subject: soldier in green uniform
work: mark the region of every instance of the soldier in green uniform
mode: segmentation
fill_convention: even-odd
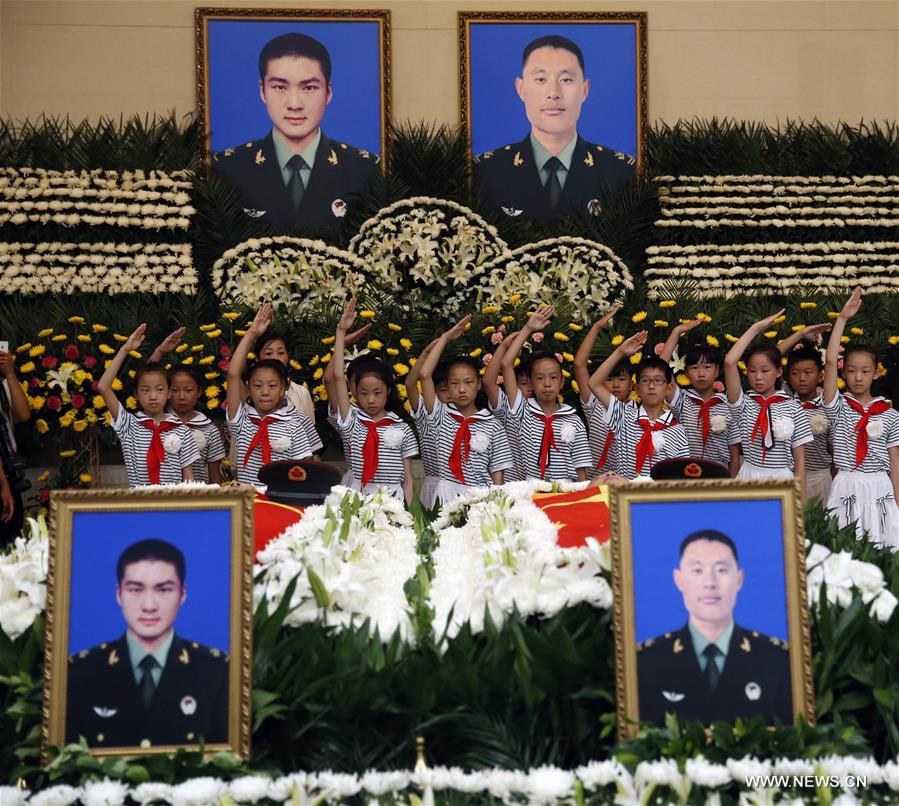
[[[264,218],[280,229],[301,228],[305,233],[316,234],[340,228],[349,203],[362,192],[378,165],[378,157],[367,151],[327,137],[321,129],[321,121],[332,96],[330,55],[323,44],[299,32],[278,36],[266,44],[259,56],[259,92],[274,127],[265,137],[213,153],[211,167],[240,192],[246,213],[251,217]]]
[[[516,88],[532,128],[523,140],[474,157],[474,181],[476,193],[484,203],[499,209],[508,216],[532,219],[544,226],[562,215],[582,217],[599,214],[605,201],[622,185],[633,180],[635,173],[635,157],[586,141],[576,130],[582,106],[589,94],[590,80],[585,78],[583,55],[578,45],[564,37],[553,35],[535,39],[523,50],[522,75],[515,80]]]
[[[196,744],[203,738],[208,745],[228,741],[228,655],[175,634],[174,622],[186,598],[184,554],[165,540],[145,539],[127,547],[118,560],[116,597],[128,628],[123,636],[69,657],[66,742],[74,742],[83,736],[91,747],[142,747]]]
[[[637,647],[639,707],[639,720],[662,723],[668,711],[684,719],[733,722],[737,717],[750,718],[760,714],[768,722],[792,723],[793,715],[788,642],[736,625],[733,619],[733,610],[744,579],[735,544],[728,536],[717,530],[707,529],[692,533],[681,543],[679,567],[674,570],[674,582],[682,594],[689,619],[684,628],[644,642]]]

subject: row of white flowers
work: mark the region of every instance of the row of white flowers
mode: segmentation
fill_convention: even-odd
[[[76,171],[25,167],[7,167],[0,167],[0,189],[22,186],[36,188],[67,187],[75,189],[100,188],[120,188],[126,190],[145,190],[149,191],[166,190],[189,190],[191,186],[192,173],[186,170],[168,171],[155,170],[145,171],[140,169],[120,171],[109,169],[96,169]]]
[[[252,306],[268,300],[277,308],[287,308],[296,316],[318,313],[323,309],[343,304],[348,290],[362,288],[367,278],[366,264],[351,253],[326,245],[323,241],[284,236],[250,239],[225,252],[213,265],[212,274],[213,288],[225,299],[244,302]]]
[[[710,255],[714,257],[733,254],[750,259],[769,255],[771,260],[784,253],[794,253],[800,257],[805,253],[824,253],[836,261],[858,259],[861,253],[899,253],[899,242],[893,241],[862,242],[854,241],[839,241],[795,243],[782,242],[762,242],[739,244],[713,244],[649,246],[645,252],[652,257],[657,255],[678,256]]]
[[[109,226],[125,228],[136,228],[149,230],[172,229],[187,229],[190,225],[190,218],[183,216],[163,216],[153,215],[138,217],[134,214],[115,214],[103,210],[101,214],[81,213],[22,212],[16,207],[16,212],[0,212],[0,225],[6,224],[21,225],[26,223],[55,224],[67,227],[86,226]]]
[[[495,488],[477,489],[447,505],[433,525],[440,542],[433,553],[434,575],[429,591],[430,601],[435,613],[434,628],[437,637],[454,637],[467,622],[475,634],[483,630],[487,613],[495,626],[501,626],[509,614],[516,611],[524,617],[535,615],[547,619],[565,608],[584,602],[601,609],[611,609],[613,592],[603,574],[610,571],[609,549],[591,538],[584,548],[562,548],[557,545],[558,531],[546,514],[532,502],[534,492],[552,490],[549,482],[518,482]],[[585,485],[565,485],[565,489],[582,489]]]
[[[656,227],[691,227],[701,229],[723,227],[736,227],[759,228],[763,227],[784,228],[809,227],[814,228],[871,227],[899,227],[899,218],[813,218],[796,220],[777,218],[767,218],[759,219],[735,217],[726,218],[691,219],[679,220],[661,219],[654,222]],[[744,212],[734,207],[726,212],[740,215]]]
[[[683,187],[700,186],[713,188],[727,185],[752,186],[760,183],[771,186],[789,184],[819,187],[826,186],[899,185],[899,176],[889,175],[837,176],[833,175],[813,176],[758,174],[722,174],[718,175],[659,175],[655,180],[660,183]]]
[[[198,274],[193,264],[192,247],[188,244],[105,242],[95,243],[53,242],[34,243],[3,242],[0,246],[0,291],[6,293],[33,294],[50,293],[67,294],[83,292],[96,293],[137,293],[194,292],[198,284]]]
[[[728,195],[703,195],[698,197],[691,195],[673,195],[660,193],[660,200],[663,206],[676,206],[681,207],[700,202],[705,206],[719,204],[766,204],[786,205],[824,203],[830,204],[845,203],[856,203],[878,204],[899,202],[899,196],[877,195],[847,194],[843,190],[843,195],[811,194],[793,193],[787,196],[784,188],[782,193],[778,187],[772,195],[740,195],[735,193]]]
[[[820,216],[825,212],[832,217],[871,216],[890,216],[895,214],[895,208],[858,205],[846,206],[836,206],[823,208],[819,206],[805,207],[794,207],[779,201],[768,205],[753,207],[736,206],[732,203],[723,205],[707,204],[699,204],[675,208],[669,207],[662,210],[662,215],[673,218],[682,216],[736,214],[749,217],[781,215],[800,216]]]
[[[134,786],[110,779],[89,782],[80,787],[57,785],[36,793],[0,786],[0,801],[6,806],[123,806],[127,802],[181,806],[227,806],[262,803],[307,804],[339,803],[351,798],[369,803],[435,803],[442,792],[450,796],[489,796],[505,803],[548,804],[586,802],[629,804],[706,802],[718,804],[720,790],[738,790],[741,804],[802,803],[803,789],[799,781],[816,776],[822,782],[814,789],[816,801],[845,805],[863,802],[896,803],[899,796],[899,763],[891,761],[881,765],[870,759],[834,755],[807,759],[761,760],[751,756],[728,759],[725,764],[713,763],[700,754],[681,765],[673,759],[640,762],[632,772],[617,760],[597,760],[572,770],[546,766],[522,770],[493,769],[466,771],[459,768],[436,767],[415,771],[366,772],[361,775],[328,771],[293,773],[278,777],[251,775],[228,780],[204,776],[173,785],[153,781]],[[759,782],[774,775],[791,782],[778,789]],[[827,800],[816,800],[826,794]]]

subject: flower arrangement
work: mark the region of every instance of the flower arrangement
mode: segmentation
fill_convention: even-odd
[[[492,300],[501,300],[518,293],[531,305],[554,303],[561,310],[582,321],[595,312],[623,299],[626,293],[634,288],[632,275],[622,260],[602,244],[582,238],[560,237],[526,245],[494,260],[486,269],[490,272],[489,293]]]
[[[257,605],[264,600],[271,610],[277,607],[291,584],[295,585],[285,623],[293,628],[317,620],[330,627],[343,628],[360,625],[368,619],[385,643],[398,631],[404,641],[412,641],[410,610],[404,591],[405,582],[416,574],[419,562],[416,535],[411,518],[401,502],[386,493],[363,495],[336,486],[321,506],[307,508],[301,521],[288,529],[260,552],[255,570],[257,580],[254,596]]]
[[[485,281],[490,261],[509,252],[496,230],[471,210],[451,201],[428,197],[413,197],[396,203],[382,210],[362,225],[359,232],[350,242],[349,249],[363,261],[371,274],[371,282],[379,288],[395,291],[398,299],[418,311],[435,313],[448,318],[455,316],[464,304],[479,301],[486,288]]]
[[[57,242],[28,243],[0,242],[0,275],[3,292],[10,294],[137,293],[163,293],[170,292],[195,293],[198,285],[198,274],[193,264],[191,244],[104,242],[87,243]]]
[[[213,286],[223,299],[253,307],[268,300],[276,310],[288,311],[294,317],[318,314],[324,309],[338,306],[345,300],[347,289],[363,288],[368,276],[365,263],[347,251],[328,246],[324,242],[286,236],[250,239],[227,251],[214,263],[212,271]]]
[[[30,629],[36,617],[45,610],[47,597],[46,584],[48,569],[49,535],[46,521],[41,517],[26,519],[25,533],[16,539],[8,551],[0,555],[0,629],[13,641]]]
[[[143,229],[187,229],[196,210],[191,206],[191,175],[185,171],[168,172],[158,171],[60,171],[37,168],[0,168],[0,224],[20,225],[25,223],[56,224],[68,227],[101,225]]]
[[[437,641],[456,635],[466,622],[474,633],[482,632],[487,615],[498,628],[514,609],[522,616],[552,617],[563,608],[583,602],[602,609],[611,609],[612,595],[607,579],[609,564],[608,548],[600,549],[598,542],[592,539],[586,548],[560,548],[557,544],[558,530],[541,509],[535,506],[531,498],[534,492],[555,489],[549,482],[520,482],[499,488],[475,490],[447,505],[433,525],[439,543],[433,552],[434,576],[430,586],[430,604],[434,611],[434,630]],[[565,489],[582,489],[586,484],[564,485]]]
[[[789,293],[804,285],[815,284],[820,290],[830,293],[843,292],[860,285],[869,293],[889,293],[897,290],[896,272],[899,267],[899,243],[893,241],[875,242],[836,241],[805,243],[763,242],[743,244],[715,244],[650,246],[646,251],[648,257],[645,275],[651,297],[665,284],[687,278],[699,283],[699,294],[704,297],[729,296],[749,291]]]

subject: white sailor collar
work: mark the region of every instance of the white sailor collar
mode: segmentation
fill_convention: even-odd
[[[843,392],[844,397],[851,399],[864,408],[866,412],[877,402],[883,402],[891,405],[891,401],[888,399],[881,396],[873,397],[867,405],[863,404],[849,392]]]
[[[683,394],[700,405],[704,404],[706,402],[692,387],[688,387],[682,390]],[[710,399],[717,399],[723,402],[727,402],[726,394],[722,392],[715,392]]]
[[[363,412],[360,407],[358,411],[358,416],[361,421],[364,422],[374,423],[383,419],[389,419],[395,424],[402,424],[403,420],[393,412],[389,411],[385,411],[384,416],[376,420]]]
[[[445,403],[447,411],[451,414],[471,420],[489,420],[493,418],[493,416],[488,409],[482,408],[471,415],[463,415],[453,402],[446,404]]]
[[[192,414],[196,415],[189,421],[180,421],[186,426],[190,428],[201,428],[212,425],[212,421],[204,414],[195,410]]]
[[[183,421],[176,415],[172,412],[166,412],[166,416],[162,418],[159,422],[173,422],[179,425],[184,425]],[[141,411],[135,411],[134,415],[138,421],[150,421],[155,422],[155,419]]]
[[[249,416],[261,419],[267,417],[282,421],[286,421],[292,419],[296,416],[297,412],[295,408],[289,401],[285,404],[283,404],[276,409],[263,415],[259,413],[257,409],[248,401],[246,405]]]
[[[532,412],[541,416],[541,417],[550,416],[557,418],[576,414],[575,410],[568,404],[562,403],[557,410],[550,415],[546,415],[534,398],[528,398],[526,404]]]
[[[677,421],[673,413],[670,409],[663,409],[659,416],[654,420],[651,419],[646,412],[644,407],[642,404],[638,407],[637,414],[638,423],[641,420],[645,420],[653,425],[660,424],[667,426],[675,425]]]

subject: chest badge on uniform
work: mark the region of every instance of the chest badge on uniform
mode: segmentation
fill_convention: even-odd
[[[246,215],[252,218],[260,218],[266,214],[266,210],[260,210],[252,208],[243,208]]]
[[[341,218],[345,216],[347,211],[347,205],[343,200],[338,198],[333,201],[331,207],[332,214],[336,217]]]
[[[664,691],[663,689],[662,693],[665,699],[671,702],[678,702],[682,701],[685,697],[684,693],[669,691]]]
[[[197,706],[197,701],[191,696],[189,695],[182,698],[180,702],[180,707],[184,715],[192,715],[196,712]]]
[[[510,207],[501,207],[502,211],[506,214],[513,217],[517,216],[522,214],[523,210]]]
[[[598,199],[591,199],[587,204],[587,210],[589,215],[595,216],[600,214],[602,210],[602,207]]]
[[[102,707],[98,706],[93,706],[93,709],[96,714],[102,718],[109,718],[115,715],[118,709]]]
[[[756,701],[760,699],[761,695],[761,688],[757,682],[748,682],[745,688],[745,694],[750,701]]]

